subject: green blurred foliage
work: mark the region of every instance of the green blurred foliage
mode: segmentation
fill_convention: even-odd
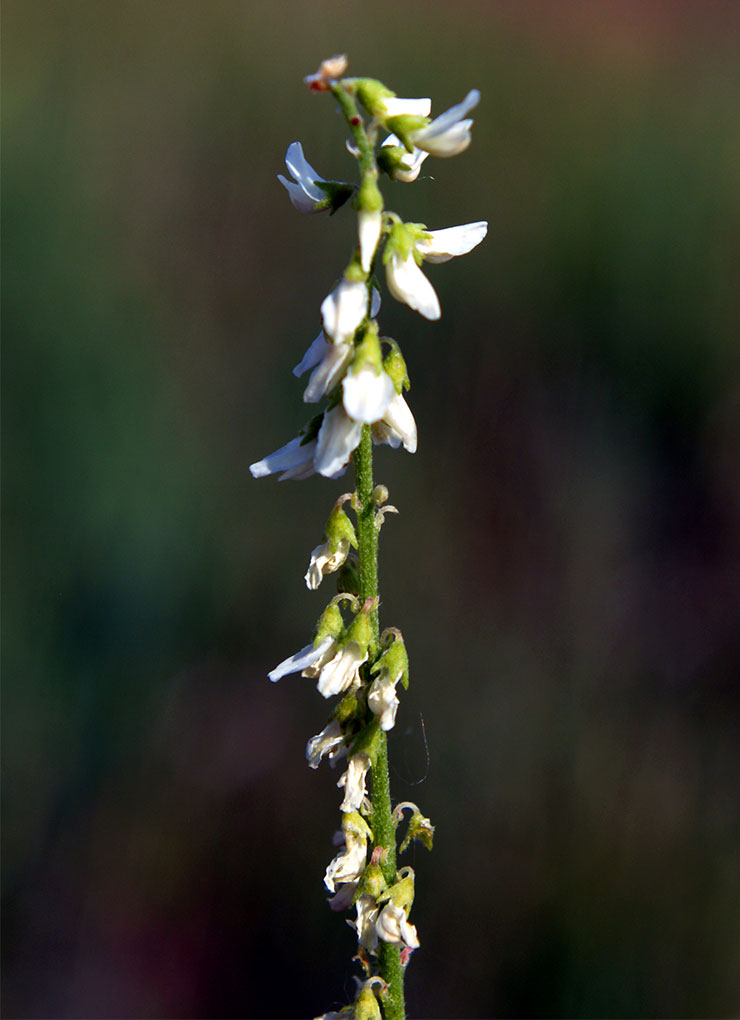
[[[341,484],[252,482],[246,466],[289,439],[306,417],[291,370],[318,329],[318,309],[354,243],[352,216],[298,217],[275,180],[288,143],[299,138],[319,172],[344,177],[353,171],[330,100],[304,91],[300,78],[333,52],[348,50],[352,73],[378,75],[401,95],[432,95],[436,111],[481,88],[472,148],[460,159],[425,163],[430,177],[384,188],[391,207],[433,228],[487,217],[489,239],[470,257],[428,271],[442,299],[442,322],[429,325],[386,297],[380,318],[406,354],[421,445],[415,457],[380,449],[376,472],[402,513],[383,529],[383,622],[402,627],[411,655],[412,682],[391,741],[396,799],[416,799],[437,826],[434,854],[409,850],[419,883],[414,915],[423,942],[407,973],[412,1016],[729,1016],[739,998],[738,622],[740,540],[738,306],[738,9],[732,4],[410,4],[210,2],[8,2],[4,8],[4,733],[4,1011],[9,1017],[286,1016],[318,1014],[351,996],[352,933],[324,907],[321,883],[338,806],[330,773],[306,774],[302,745],[325,721],[314,689],[296,677],[270,687],[264,673],[306,641],[325,600],[303,589],[301,576]]]

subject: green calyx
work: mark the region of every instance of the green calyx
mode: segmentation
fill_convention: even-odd
[[[365,653],[373,637],[372,625],[369,613],[363,612],[359,612],[355,617],[353,621],[347,629],[343,643],[356,642]]]
[[[325,527],[325,534],[331,550],[332,554],[337,552],[342,542],[348,542],[352,547],[357,548],[357,538],[353,524],[341,506],[337,506],[332,511]]]
[[[400,681],[406,691],[409,685],[409,668],[408,657],[404,641],[399,632],[394,632],[394,640],[375,662],[371,669],[371,674],[384,673],[390,677],[394,684]]]
[[[406,223],[399,221],[393,223],[390,229],[383,255],[383,263],[387,264],[392,256],[397,256],[401,261],[405,261],[412,255],[419,266],[423,261],[423,257],[416,247],[416,242],[424,239],[428,233],[424,224]]]
[[[383,198],[376,181],[374,174],[368,171],[363,174],[362,180],[359,188],[357,192],[356,203],[357,210],[361,212],[375,212],[382,211],[383,207]]]
[[[324,411],[310,419],[310,420],[303,429],[301,441],[299,445],[305,445],[317,437],[324,419]]]
[[[364,368],[370,367],[378,376],[384,368],[381,347],[376,323],[372,320],[367,326],[362,340],[357,344],[350,372],[355,373]]]
[[[378,1001],[371,985],[367,983],[363,987],[358,994],[354,1004],[353,1015],[354,1020],[382,1020],[382,1015]]]
[[[387,119],[385,123],[388,129],[399,138],[408,152],[412,153],[414,149],[413,133],[427,126],[430,122],[429,118],[417,116],[409,114],[402,114]]]
[[[331,216],[348,201],[357,190],[356,186],[342,182],[326,181],[315,181],[315,185],[326,194],[326,198],[316,204],[315,208],[316,212],[325,209],[329,209]]]
[[[383,361],[383,369],[389,376],[393,382],[396,393],[400,395],[404,389],[410,389],[410,382],[405,361],[398,345],[395,340],[387,338],[383,338],[386,343],[390,345],[390,349]]]
[[[364,706],[358,699],[355,691],[348,691],[342,698],[334,710],[332,717],[338,721],[343,731],[350,722],[361,717],[364,710]]]
[[[395,93],[376,79],[368,78],[355,78],[352,82],[357,99],[372,117],[383,119],[385,115],[385,108],[384,99],[394,97]]]
[[[391,179],[395,179],[398,172],[407,173],[411,171],[411,167],[404,161],[408,154],[405,148],[398,146],[385,145],[380,148],[377,154],[377,163],[380,170],[388,175]]]
[[[357,889],[353,898],[355,903],[362,895],[370,895],[376,900],[388,886],[382,872],[380,865],[372,862],[366,866],[358,883]]]
[[[359,596],[360,590],[360,582],[357,557],[349,556],[341,568],[337,575],[337,585],[339,593],[344,593]]]
[[[346,812],[342,814],[342,830],[348,845],[353,841],[364,840],[373,838],[373,834],[371,829],[363,817],[356,811]]]
[[[397,882],[392,885],[384,892],[377,897],[378,902],[392,901],[393,905],[405,911],[407,914],[413,902],[415,893],[414,884],[414,874],[412,868],[405,868],[398,874],[403,876]]]
[[[314,643],[314,647],[327,637],[331,637],[337,639],[344,629],[344,622],[338,605],[333,601],[326,608],[317,622]]]
[[[399,848],[399,852],[403,853],[414,839],[418,839],[430,852],[433,848],[433,839],[435,828],[431,823],[429,819],[424,817],[417,809],[410,818],[405,836]]]

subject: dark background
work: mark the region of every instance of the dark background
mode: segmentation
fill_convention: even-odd
[[[317,331],[320,307],[354,243],[353,216],[299,217],[276,180],[288,143],[299,138],[317,171],[340,178],[353,172],[331,98],[310,95],[300,80],[326,56],[347,50],[351,73],[382,77],[400,96],[432,96],[436,113],[480,87],[473,145],[463,157],[425,163],[434,180],[384,186],[389,206],[434,228],[488,218],[489,238],[473,255],[427,271],[440,293],[444,317],[431,325],[387,297],[380,322],[402,344],[411,374],[419,453],[378,451],[376,473],[401,511],[382,532],[383,623],[404,629],[413,676],[391,739],[393,796],[417,801],[438,827],[435,852],[408,851],[418,877],[413,919],[423,941],[407,972],[412,1017],[687,1017],[736,1015],[740,1004],[740,868],[739,741],[740,366],[738,352],[740,12],[735,2],[263,3],[128,0],[118,3],[4,3],[4,570],[4,1015],[11,1017],[312,1017],[352,997],[354,934],[325,907],[322,879],[338,817],[337,773],[305,768],[304,742],[324,725],[327,710],[311,682],[292,676],[271,687],[265,672],[307,642],[328,590],[307,593],[301,577],[343,481],[253,482],[247,466],[290,439],[307,416],[292,369]]]

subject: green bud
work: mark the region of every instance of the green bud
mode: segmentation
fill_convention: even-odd
[[[366,171],[363,175],[361,184],[357,193],[356,204],[357,211],[377,212],[383,210],[383,198],[376,181],[374,174]]]
[[[398,345],[395,341],[390,341],[385,338],[391,345],[391,349],[383,361],[383,368],[393,381],[396,393],[401,394],[404,389],[410,389],[410,382],[405,361]]]
[[[406,149],[410,153],[414,151],[414,145],[411,136],[414,132],[426,127],[430,122],[429,118],[417,116],[409,114],[403,114],[386,119],[385,123],[388,129],[400,139]]]
[[[366,78],[358,78],[353,80],[356,95],[359,101],[371,116],[383,118],[385,114],[385,107],[382,101],[386,98],[394,97],[395,93],[376,79]]]
[[[318,645],[320,641],[329,636],[336,638],[341,634],[344,629],[344,622],[339,608],[337,604],[332,601],[326,608],[319,619],[316,626],[316,633],[314,641],[314,646]]]

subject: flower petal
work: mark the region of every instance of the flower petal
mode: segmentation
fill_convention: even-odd
[[[353,348],[349,343],[326,344],[325,354],[322,361],[313,371],[303,396],[304,403],[316,403],[337,384],[352,356]]]
[[[321,311],[325,331],[335,343],[341,343],[351,339],[367,314],[368,296],[366,284],[361,281],[351,281],[343,278],[339,285],[323,300]]]
[[[292,204],[300,213],[309,214],[315,212],[316,199],[309,197],[301,186],[289,180],[279,173],[277,177],[280,182],[287,190]]]
[[[285,161],[288,169],[305,193],[316,202],[321,201],[327,196],[314,182],[324,180],[307,161],[304,155],[301,143],[296,141],[290,144],[287,150]]]
[[[336,478],[344,471],[352,453],[360,442],[362,430],[362,423],[351,420],[340,405],[325,414],[318,436],[316,452],[314,458],[314,467],[317,472],[328,478]]]
[[[412,254],[404,260],[393,254],[386,265],[386,278],[389,289],[396,299],[407,304],[411,308],[430,320],[440,319],[441,312],[438,298],[433,287],[416,263]]]
[[[416,243],[417,250],[421,253],[425,260],[434,263],[446,262],[452,258],[468,253],[485,239],[488,228],[487,220],[427,232],[429,236]]]
[[[279,472],[284,472],[283,479],[290,473],[290,477],[296,477],[293,473],[297,468],[300,472],[309,462],[312,470],[308,473],[313,473],[313,457],[315,448],[314,441],[304,444],[299,436],[263,459],[250,465],[250,472],[255,479]]]
[[[381,236],[382,224],[382,214],[380,210],[373,211],[361,211],[358,215],[358,234],[360,246],[361,265],[364,272],[368,273]]]
[[[431,98],[424,98],[409,99],[394,96],[382,98],[382,103],[385,109],[385,114],[386,118],[398,116],[408,116],[429,117],[431,110]]]
[[[300,362],[292,371],[295,376],[299,377],[311,368],[315,367],[322,359],[329,345],[322,331],[312,342]]]
[[[351,419],[362,423],[371,424],[383,418],[389,403],[396,394],[393,382],[386,372],[377,373],[369,365],[357,371],[348,373],[343,379],[343,403],[345,411]]]
[[[305,647],[276,666],[267,676],[272,682],[276,682],[284,676],[292,673],[299,672],[319,659],[330,646],[335,639],[329,636],[315,646],[312,644]]]

